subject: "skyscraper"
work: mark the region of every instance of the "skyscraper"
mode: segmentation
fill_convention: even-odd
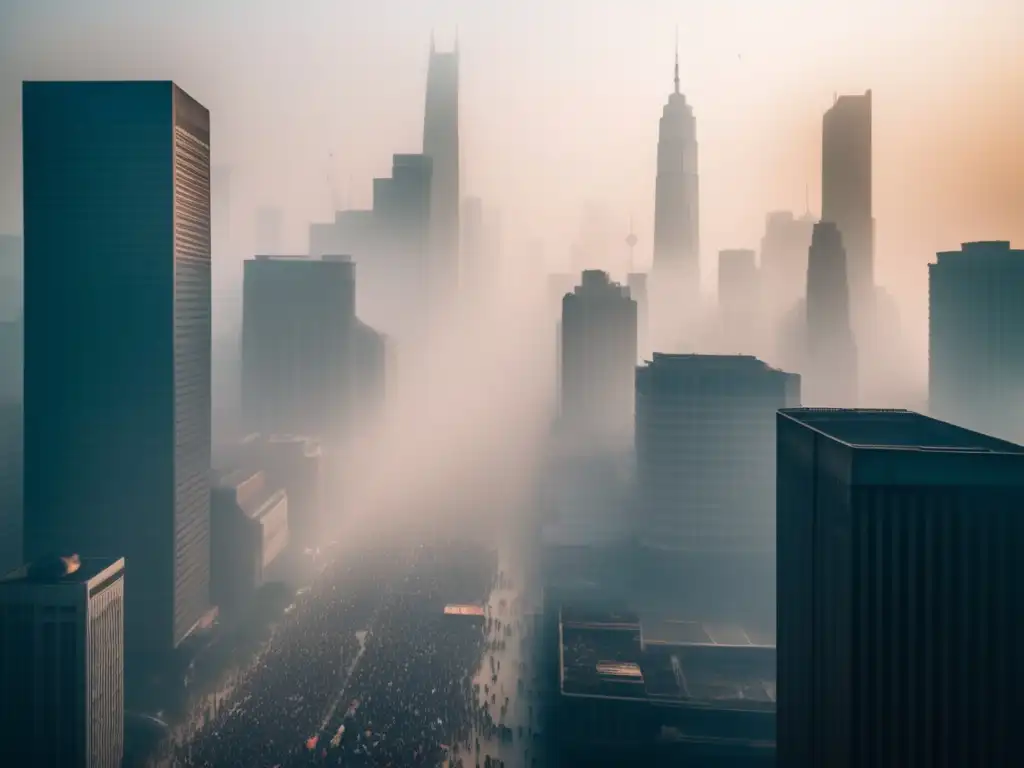
[[[840,95],[823,117],[822,152],[822,221],[833,222],[839,229],[847,254],[851,312],[856,326],[869,317],[873,306],[874,286],[874,223],[872,203],[872,98],[870,89],[860,96]]]
[[[259,257],[245,262],[242,346],[242,394],[243,416],[247,430],[269,434],[307,434],[334,438],[343,435],[353,419],[353,395],[356,383],[354,343],[355,313],[355,265],[349,261],[310,260],[305,258]]]
[[[841,235],[836,225],[828,220],[814,225],[807,270],[806,324],[807,354],[805,373],[805,402],[817,406],[855,407],[858,395],[857,350],[851,326],[847,272],[847,259]]]
[[[6,765],[45,768],[120,768],[124,745],[124,558],[81,558],[74,556],[47,558],[21,567],[0,578],[0,720],[0,752]]]
[[[649,329],[648,273],[643,272],[630,272],[627,276],[627,285],[630,296],[637,304],[637,342],[638,362],[646,359],[650,356]]]
[[[680,90],[678,49],[675,61],[674,90],[664,108],[659,127],[655,205],[653,280],[664,285],[667,300],[676,305],[691,306],[697,302],[700,284],[698,154],[695,119],[692,108]]]
[[[760,265],[764,290],[765,308],[774,324],[778,322],[786,312],[790,311],[805,295],[808,252],[811,242],[814,219],[809,213],[798,218],[788,211],[776,211],[767,214],[765,230],[760,247]]]
[[[625,287],[611,281],[605,272],[588,270],[583,272],[580,285],[571,293],[565,295],[562,302],[561,347],[561,414],[566,427],[575,434],[597,440],[614,440],[628,436],[633,414],[634,375],[637,353],[637,305]]]
[[[26,82],[23,87],[25,283],[25,423],[25,540],[27,560],[52,552],[80,552],[84,557],[124,555],[133,577],[126,595],[125,631],[127,660],[171,651],[192,631],[209,607],[209,481],[211,434],[210,136],[208,111],[171,82]]]
[[[936,263],[929,265],[929,397],[931,414],[972,429],[1024,442],[1024,412],[1021,407],[1024,388],[1024,250],[1011,249],[1009,242],[976,242],[963,244],[962,250],[938,253]]]
[[[1008,766],[1020,763],[1020,719],[1024,662],[1019,646],[1024,626],[1024,582],[1020,554],[1024,539],[1020,510],[1024,504],[1024,448],[907,411],[797,409],[778,413],[777,550],[777,756],[779,768],[822,766],[833,768],[875,768],[879,766]]]
[[[459,282],[460,210],[459,81],[459,50],[457,41],[452,52],[437,52],[432,37],[428,71],[424,117],[423,142],[423,154],[431,158],[433,167],[431,182],[431,262],[429,274],[430,290],[433,302],[443,304],[453,297]]]

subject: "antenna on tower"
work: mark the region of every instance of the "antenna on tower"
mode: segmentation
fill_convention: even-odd
[[[809,192],[809,184],[805,183],[805,216],[810,217]]]
[[[674,75],[674,90],[675,94],[680,94],[679,59],[679,43],[678,24],[675,30],[675,52]]]

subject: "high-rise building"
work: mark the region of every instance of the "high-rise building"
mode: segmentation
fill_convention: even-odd
[[[828,220],[814,225],[807,270],[806,326],[807,356],[805,364],[804,402],[816,406],[854,407],[858,402],[857,350],[850,316],[847,272],[847,257],[842,238],[836,225]]]
[[[209,608],[209,478],[211,439],[211,336],[210,141],[208,111],[171,82],[26,82],[23,87],[25,283],[25,423],[33,425],[25,433],[25,540],[27,560],[52,552],[79,552],[85,557],[123,555],[132,570],[132,584],[126,595],[125,638],[128,661],[172,650],[195,628]]]
[[[746,249],[732,249],[719,251],[718,278],[718,301],[724,337],[721,342],[732,352],[749,354],[760,351],[762,317],[761,312],[760,278],[755,251]]]
[[[378,178],[373,180],[373,216],[377,251],[374,255],[374,264],[368,264],[367,295],[370,312],[366,318],[371,324],[404,341],[422,327],[434,307],[429,285],[431,253],[432,159],[426,155],[395,154],[390,178]]]
[[[6,765],[39,768],[120,768],[124,745],[124,559],[71,557],[52,557],[20,567],[0,579],[0,723],[0,752]]]
[[[304,257],[286,258],[259,257],[245,262],[242,346],[242,395],[243,417],[247,430],[271,434],[312,434],[333,438],[343,435],[353,418],[352,396],[356,379],[352,337],[355,324],[355,266],[351,261],[313,260]]]
[[[423,154],[432,160],[432,175],[430,180],[431,256],[429,279],[432,301],[443,305],[454,296],[459,280],[460,213],[459,110],[459,50],[457,41],[452,52],[437,52],[432,38],[428,71],[424,115]]]
[[[637,305],[626,288],[610,280],[607,273],[595,270],[583,271],[580,285],[571,293],[564,296],[562,306],[561,339],[561,414],[564,426],[572,433],[594,440],[615,440],[628,437],[633,415],[634,377],[637,354]]]
[[[648,359],[651,352],[649,338],[649,312],[648,289],[648,274],[643,272],[630,272],[627,276],[627,286],[631,297],[637,304],[637,342],[638,362]]]
[[[773,323],[777,322],[803,298],[805,293],[808,256],[815,220],[809,213],[798,218],[788,211],[777,211],[767,214],[765,230],[760,246],[760,268],[762,277],[765,308]]]
[[[868,319],[872,310],[874,287],[874,222],[872,204],[872,95],[870,89],[862,95],[840,95],[823,117],[822,150],[822,221],[834,223],[839,229],[847,252],[851,308],[856,325]]]
[[[658,293],[664,292],[669,304],[691,306],[697,303],[700,288],[698,150],[694,111],[680,91],[678,50],[675,62],[674,92],[670,96],[660,119],[655,200],[654,248],[652,278],[658,285]]]
[[[1024,442],[1024,322],[1024,250],[1011,249],[1008,242],[964,243],[962,250],[938,253],[936,263],[929,265],[929,370],[930,410],[932,415],[982,432]]]
[[[1024,542],[1020,511],[1024,502],[1024,448],[907,411],[796,409],[778,413],[777,548],[777,757],[779,767],[874,768],[878,766],[1008,766],[1020,763],[1020,719],[1024,662],[1019,646],[1024,626],[1024,581],[1019,554]]]

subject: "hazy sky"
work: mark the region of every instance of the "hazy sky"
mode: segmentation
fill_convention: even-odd
[[[877,278],[900,298],[907,325],[919,339],[925,323],[925,266],[935,251],[968,239],[1012,239],[1024,247],[1024,2],[1017,0],[566,0],[0,0],[0,231],[20,231],[20,81],[24,79],[172,78],[212,110],[214,163],[234,165],[242,189],[236,206],[279,205],[288,208],[288,246],[303,249],[308,218],[326,218],[333,207],[369,205],[372,176],[388,174],[391,153],[419,150],[429,34],[434,28],[440,48],[448,48],[458,27],[461,44],[464,190],[502,208],[506,228],[523,239],[542,238],[551,268],[565,264],[584,200],[604,200],[625,236],[630,213],[636,218],[638,261],[650,260],[657,124],[671,82],[674,27],[679,26],[682,88],[695,108],[700,146],[702,245],[709,289],[714,254],[722,247],[757,247],[766,210],[803,207],[808,184],[812,209],[818,209],[821,115],[837,92],[875,91],[875,191],[878,245]]]

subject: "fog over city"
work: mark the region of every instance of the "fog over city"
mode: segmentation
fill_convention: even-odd
[[[996,454],[1024,438],[1024,416],[1005,416],[1024,394],[1024,363],[995,364],[984,390],[966,372],[1013,355],[976,352],[982,321],[961,332],[967,257],[998,263],[1024,243],[1024,9],[1021,0],[284,0],[0,0],[0,316],[2,356],[0,445],[18,445],[18,523],[1,520],[0,555],[0,573],[51,553],[95,576],[95,557],[125,557],[124,712],[159,723],[157,747],[125,731],[104,745],[149,765],[314,764],[474,765],[556,765],[538,737],[559,722],[561,754],[588,755],[588,735],[629,719],[622,745],[733,741],[752,754],[751,768],[775,748],[776,565],[786,484],[782,424],[790,407],[910,409],[991,435]],[[169,197],[171,245],[146,246],[149,144],[164,127],[140,91],[50,89],[45,81],[172,81]],[[586,710],[547,720],[546,694],[631,696],[629,684],[644,685],[643,701],[743,702],[752,719],[700,724]],[[164,565],[136,498],[150,476],[167,479],[166,510],[176,540]],[[67,421],[79,446],[56,457],[52,493],[39,467]],[[415,607],[420,598],[450,617],[473,616],[470,635]],[[91,479],[118,455],[131,488]],[[1016,291],[1010,267],[970,297]],[[183,660],[191,637],[201,656],[214,646],[229,663]],[[717,646],[753,649],[742,661],[701,655]],[[165,706],[161,685],[204,690]],[[58,508],[79,499],[89,513],[67,525]],[[1012,315],[1014,299],[988,299],[993,311]],[[114,312],[118,285],[129,293],[123,318]],[[166,252],[173,270],[142,274]],[[88,266],[105,258],[110,234],[111,274]],[[171,314],[146,309],[172,295]],[[100,397],[125,379],[125,395]],[[285,584],[280,606],[265,594]]]

